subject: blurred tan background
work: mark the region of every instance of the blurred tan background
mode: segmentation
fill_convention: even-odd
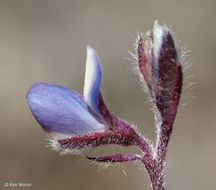
[[[167,189],[172,190],[216,190],[216,99],[216,66],[215,62],[216,54],[216,32],[215,19],[216,1],[212,0],[203,1],[199,0],[165,0],[161,1],[153,0],[112,0],[106,1],[98,0],[74,1],[76,0],[0,0],[0,189],[65,190],[111,190],[150,190],[149,180],[145,170],[139,170],[140,166],[132,164],[125,164],[119,167],[110,167],[105,170],[101,170],[96,166],[92,166],[91,162],[79,156],[62,156],[46,147],[46,143],[43,132],[31,114],[25,98],[28,89],[33,83],[42,81],[64,85],[82,93],[84,77],[86,53],[85,46],[89,44],[97,49],[103,69],[103,76],[102,87],[107,101],[113,112],[125,119],[136,124],[142,133],[153,141],[155,138],[153,120],[153,116],[146,101],[146,95],[141,92],[138,77],[133,73],[131,64],[126,58],[130,57],[127,51],[132,50],[137,31],[142,32],[152,29],[155,18],[162,23],[172,26],[178,39],[186,43],[191,51],[190,55],[193,64],[189,72],[195,75],[192,81],[197,82],[195,90],[185,90],[181,104],[187,103],[186,107],[181,105],[176,119],[173,137],[169,145],[167,160]],[[20,182],[33,184],[31,188],[4,188],[4,182]],[[108,147],[94,150],[89,154],[105,154],[110,152],[127,151],[118,147]],[[189,86],[188,82],[185,86]]]

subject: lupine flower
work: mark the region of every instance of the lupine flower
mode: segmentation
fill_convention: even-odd
[[[136,52],[139,70],[145,82],[152,101],[155,116],[157,131],[157,139],[154,147],[148,140],[138,134],[133,126],[112,114],[106,105],[100,90],[102,74],[100,63],[93,48],[87,45],[87,56],[84,89],[83,96],[70,89],[57,85],[45,83],[38,83],[33,85],[29,90],[27,94],[27,100],[32,113],[44,130],[51,142],[52,147],[56,149],[67,150],[71,151],[84,149],[106,144],[118,144],[124,146],[134,145],[139,147],[143,153],[142,155],[128,154],[121,154],[109,155],[101,157],[87,157],[88,159],[100,162],[124,162],[137,160],[142,162],[145,166],[150,177],[153,190],[165,190],[164,173],[165,158],[168,144],[172,131],[181,93],[182,83],[182,75],[181,62],[172,33],[167,27],[158,25],[156,21],[152,32],[147,32],[146,36],[139,36]]]
[[[65,87],[53,84],[43,83],[36,83],[30,88],[27,94],[27,100],[32,113],[44,130],[51,142],[51,146],[56,149],[63,149],[72,151],[96,146],[104,144],[120,144],[124,146],[132,145],[136,142],[134,141],[135,131],[129,125],[112,114],[107,108],[100,92],[100,87],[102,75],[100,64],[94,49],[87,45],[87,53],[86,68],[84,90],[83,96],[72,90]],[[140,156],[126,155],[117,155],[114,159],[118,158],[122,161],[126,160],[128,161],[138,159]],[[112,159],[109,155],[106,160]],[[127,156],[129,160],[126,159]]]

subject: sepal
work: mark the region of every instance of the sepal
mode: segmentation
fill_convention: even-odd
[[[103,162],[118,163],[133,161],[140,160],[142,159],[140,155],[130,154],[115,154],[113,155],[106,156],[100,157],[91,157],[87,156],[88,159],[91,160],[98,162]]]

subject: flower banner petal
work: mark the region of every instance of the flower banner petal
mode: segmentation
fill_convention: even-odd
[[[87,54],[86,67],[85,78],[84,91],[83,93],[85,102],[92,108],[95,112],[100,113],[98,107],[98,98],[100,89],[101,79],[101,67],[95,51],[94,49],[89,46],[87,46]]]

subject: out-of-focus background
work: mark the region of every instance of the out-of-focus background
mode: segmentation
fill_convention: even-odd
[[[30,86],[34,83],[42,81],[66,86],[82,93],[84,78],[86,51],[85,47],[88,43],[97,50],[100,58],[103,70],[102,88],[106,99],[112,111],[127,121],[134,122],[142,133],[153,141],[155,138],[153,120],[153,116],[146,101],[146,95],[141,91],[138,77],[133,73],[129,54],[129,50],[133,51],[137,31],[142,32],[152,29],[155,19],[172,27],[175,32],[177,39],[182,40],[181,45],[187,45],[191,51],[189,59],[193,62],[188,75],[195,74],[191,82],[197,82],[193,91],[187,88],[191,83],[186,83],[184,93],[179,111],[175,123],[174,130],[167,157],[167,189],[172,190],[188,189],[193,190],[216,190],[216,121],[216,77],[215,73],[216,67],[215,61],[216,55],[216,35],[215,17],[216,1],[212,0],[203,1],[199,0],[165,0],[161,1],[153,0],[103,0],[87,0],[83,1],[67,0],[0,0],[0,189],[26,189],[14,187],[4,187],[4,183],[31,183],[32,187],[28,189],[37,190],[41,189],[52,190],[95,190],[99,189],[126,190],[136,189],[137,190],[150,189],[149,179],[144,169],[139,170],[140,165],[128,164],[117,167],[110,167],[105,170],[93,165],[88,160],[78,156],[61,156],[47,148],[44,133],[30,112],[25,97]],[[128,150],[113,146],[112,151],[109,147],[93,150],[90,154],[103,154]]]

